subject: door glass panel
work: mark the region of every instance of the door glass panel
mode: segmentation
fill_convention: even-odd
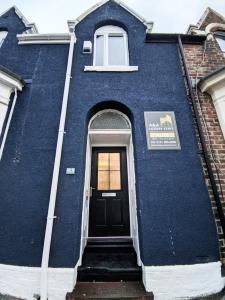
[[[110,171],[110,190],[120,190],[121,188],[121,176],[120,171]]]
[[[110,153],[110,170],[113,170],[111,171],[116,170],[114,171],[120,170],[120,153]]]
[[[107,170],[108,172],[109,168],[109,153],[99,153],[98,156],[98,170]]]
[[[98,190],[107,190],[111,189],[109,187],[109,171],[98,171]]]
[[[100,190],[121,190],[121,184],[120,157],[120,153],[98,153],[98,170],[97,175],[98,173],[97,185],[97,189]]]

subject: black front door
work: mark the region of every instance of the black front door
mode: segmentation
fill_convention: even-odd
[[[130,236],[129,204],[128,193],[127,164],[126,153],[126,148],[122,147],[116,147],[110,148],[106,147],[104,148],[93,148],[92,153],[91,184],[91,192],[89,214],[89,237],[96,237],[119,236]]]

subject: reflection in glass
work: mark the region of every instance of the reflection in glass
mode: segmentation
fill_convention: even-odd
[[[99,153],[98,156],[98,170],[109,170],[109,153]]]
[[[98,190],[109,190],[109,171],[98,171]]]
[[[97,189],[100,190],[120,190],[121,188],[121,183],[120,162],[120,153],[98,153],[98,180]]]
[[[120,153],[110,153],[110,170],[120,170]]]
[[[103,66],[104,64],[104,36],[102,35],[97,35],[96,38],[96,60],[95,65],[99,66]]]
[[[217,38],[216,39],[221,49],[225,56],[225,36],[217,36]]]
[[[110,174],[110,190],[120,190],[121,188],[121,180],[120,171],[111,171]]]

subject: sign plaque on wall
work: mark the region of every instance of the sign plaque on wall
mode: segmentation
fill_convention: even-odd
[[[151,150],[181,150],[180,144],[174,112],[170,111],[152,111],[150,112],[144,112],[146,130],[148,149]]]

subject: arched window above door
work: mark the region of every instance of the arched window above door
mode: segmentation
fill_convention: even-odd
[[[90,129],[95,130],[104,130],[125,129],[131,129],[131,126],[129,121],[125,115],[115,110],[105,110],[100,112],[96,115],[94,117],[91,121],[90,124]]]
[[[108,25],[100,28],[96,30],[94,38],[94,59],[93,66],[128,66],[129,64],[128,40],[126,31],[122,28],[117,26]]]

